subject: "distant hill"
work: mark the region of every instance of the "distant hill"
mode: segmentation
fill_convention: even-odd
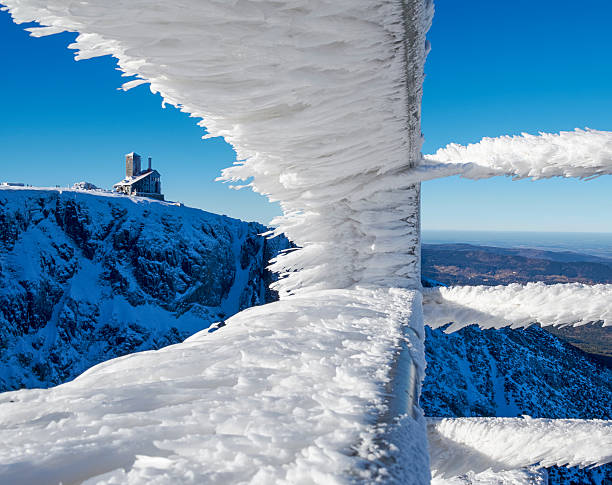
[[[612,283],[612,260],[594,256],[565,251],[557,252],[532,249],[512,249],[464,244],[424,244],[422,248],[422,271],[424,276],[446,284],[469,285],[494,285],[540,281],[551,283],[581,282],[589,284],[600,283]]]

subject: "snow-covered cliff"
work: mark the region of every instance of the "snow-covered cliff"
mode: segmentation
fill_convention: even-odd
[[[289,244],[283,237],[267,239],[259,235],[268,229],[257,223],[249,223],[195,209],[97,192],[31,189],[0,189],[0,390],[51,386],[73,378],[96,363],[133,352],[158,348],[184,340],[188,336],[245,308],[274,300],[276,296],[267,289],[274,275],[265,269],[268,261]]]

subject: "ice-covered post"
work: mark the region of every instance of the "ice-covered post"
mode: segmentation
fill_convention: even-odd
[[[422,159],[421,106],[424,65],[428,49],[425,37],[433,16],[433,2],[429,0],[403,0],[399,2],[366,2],[368,13],[378,24],[371,37],[343,46],[347,57],[358,56],[363,66],[338,62],[333,69],[346,71],[346,86],[331,78],[319,87],[321,96],[329,99],[330,108],[339,103],[349,110],[342,117],[346,127],[323,139],[329,143],[327,150],[316,150],[317,157],[303,164],[289,163],[284,171],[278,170],[278,185],[268,177],[264,180],[261,160],[249,160],[224,172],[225,178],[234,180],[253,175],[255,188],[280,200],[285,214],[276,221],[278,228],[303,248],[299,251],[280,257],[274,267],[285,277],[276,285],[282,296],[313,289],[351,288],[357,286],[420,289],[420,183],[410,173]],[[359,72],[359,91],[348,94],[346,89],[355,89],[348,82],[348,76],[354,76],[353,71]],[[337,116],[307,107],[302,114],[309,116]]]

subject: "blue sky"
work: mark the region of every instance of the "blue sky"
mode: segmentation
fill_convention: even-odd
[[[74,62],[72,52],[66,48],[75,35],[63,34],[39,39],[31,38],[4,13],[0,11],[0,89],[3,94],[0,115],[0,180],[20,181],[35,185],[68,185],[83,179],[107,188],[123,176],[123,154],[132,150],[153,158],[154,166],[160,170],[166,196],[193,206],[246,219],[267,222],[280,210],[249,190],[234,191],[212,180],[234,160],[233,149],[219,139],[201,141],[202,132],[192,119],[172,108],[161,109],[161,99],[142,86],[127,93],[117,90],[123,81],[112,58]],[[436,16],[429,37],[433,48],[427,63],[423,109],[424,153],[430,153],[450,142],[471,143],[485,136],[567,130],[580,126],[612,131],[612,37],[609,21],[612,16],[612,2],[605,0],[570,1],[534,0],[438,0]],[[455,178],[425,183],[423,190],[423,228],[428,229],[456,229],[612,232],[612,176],[585,183],[572,180],[528,181],[515,182],[499,178],[475,182]]]

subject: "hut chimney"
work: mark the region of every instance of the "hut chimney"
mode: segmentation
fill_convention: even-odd
[[[126,177],[133,177],[139,175],[141,171],[141,156],[133,152],[126,155]]]
[[[150,157],[148,157],[148,170],[151,171],[152,169],[152,158]]]

